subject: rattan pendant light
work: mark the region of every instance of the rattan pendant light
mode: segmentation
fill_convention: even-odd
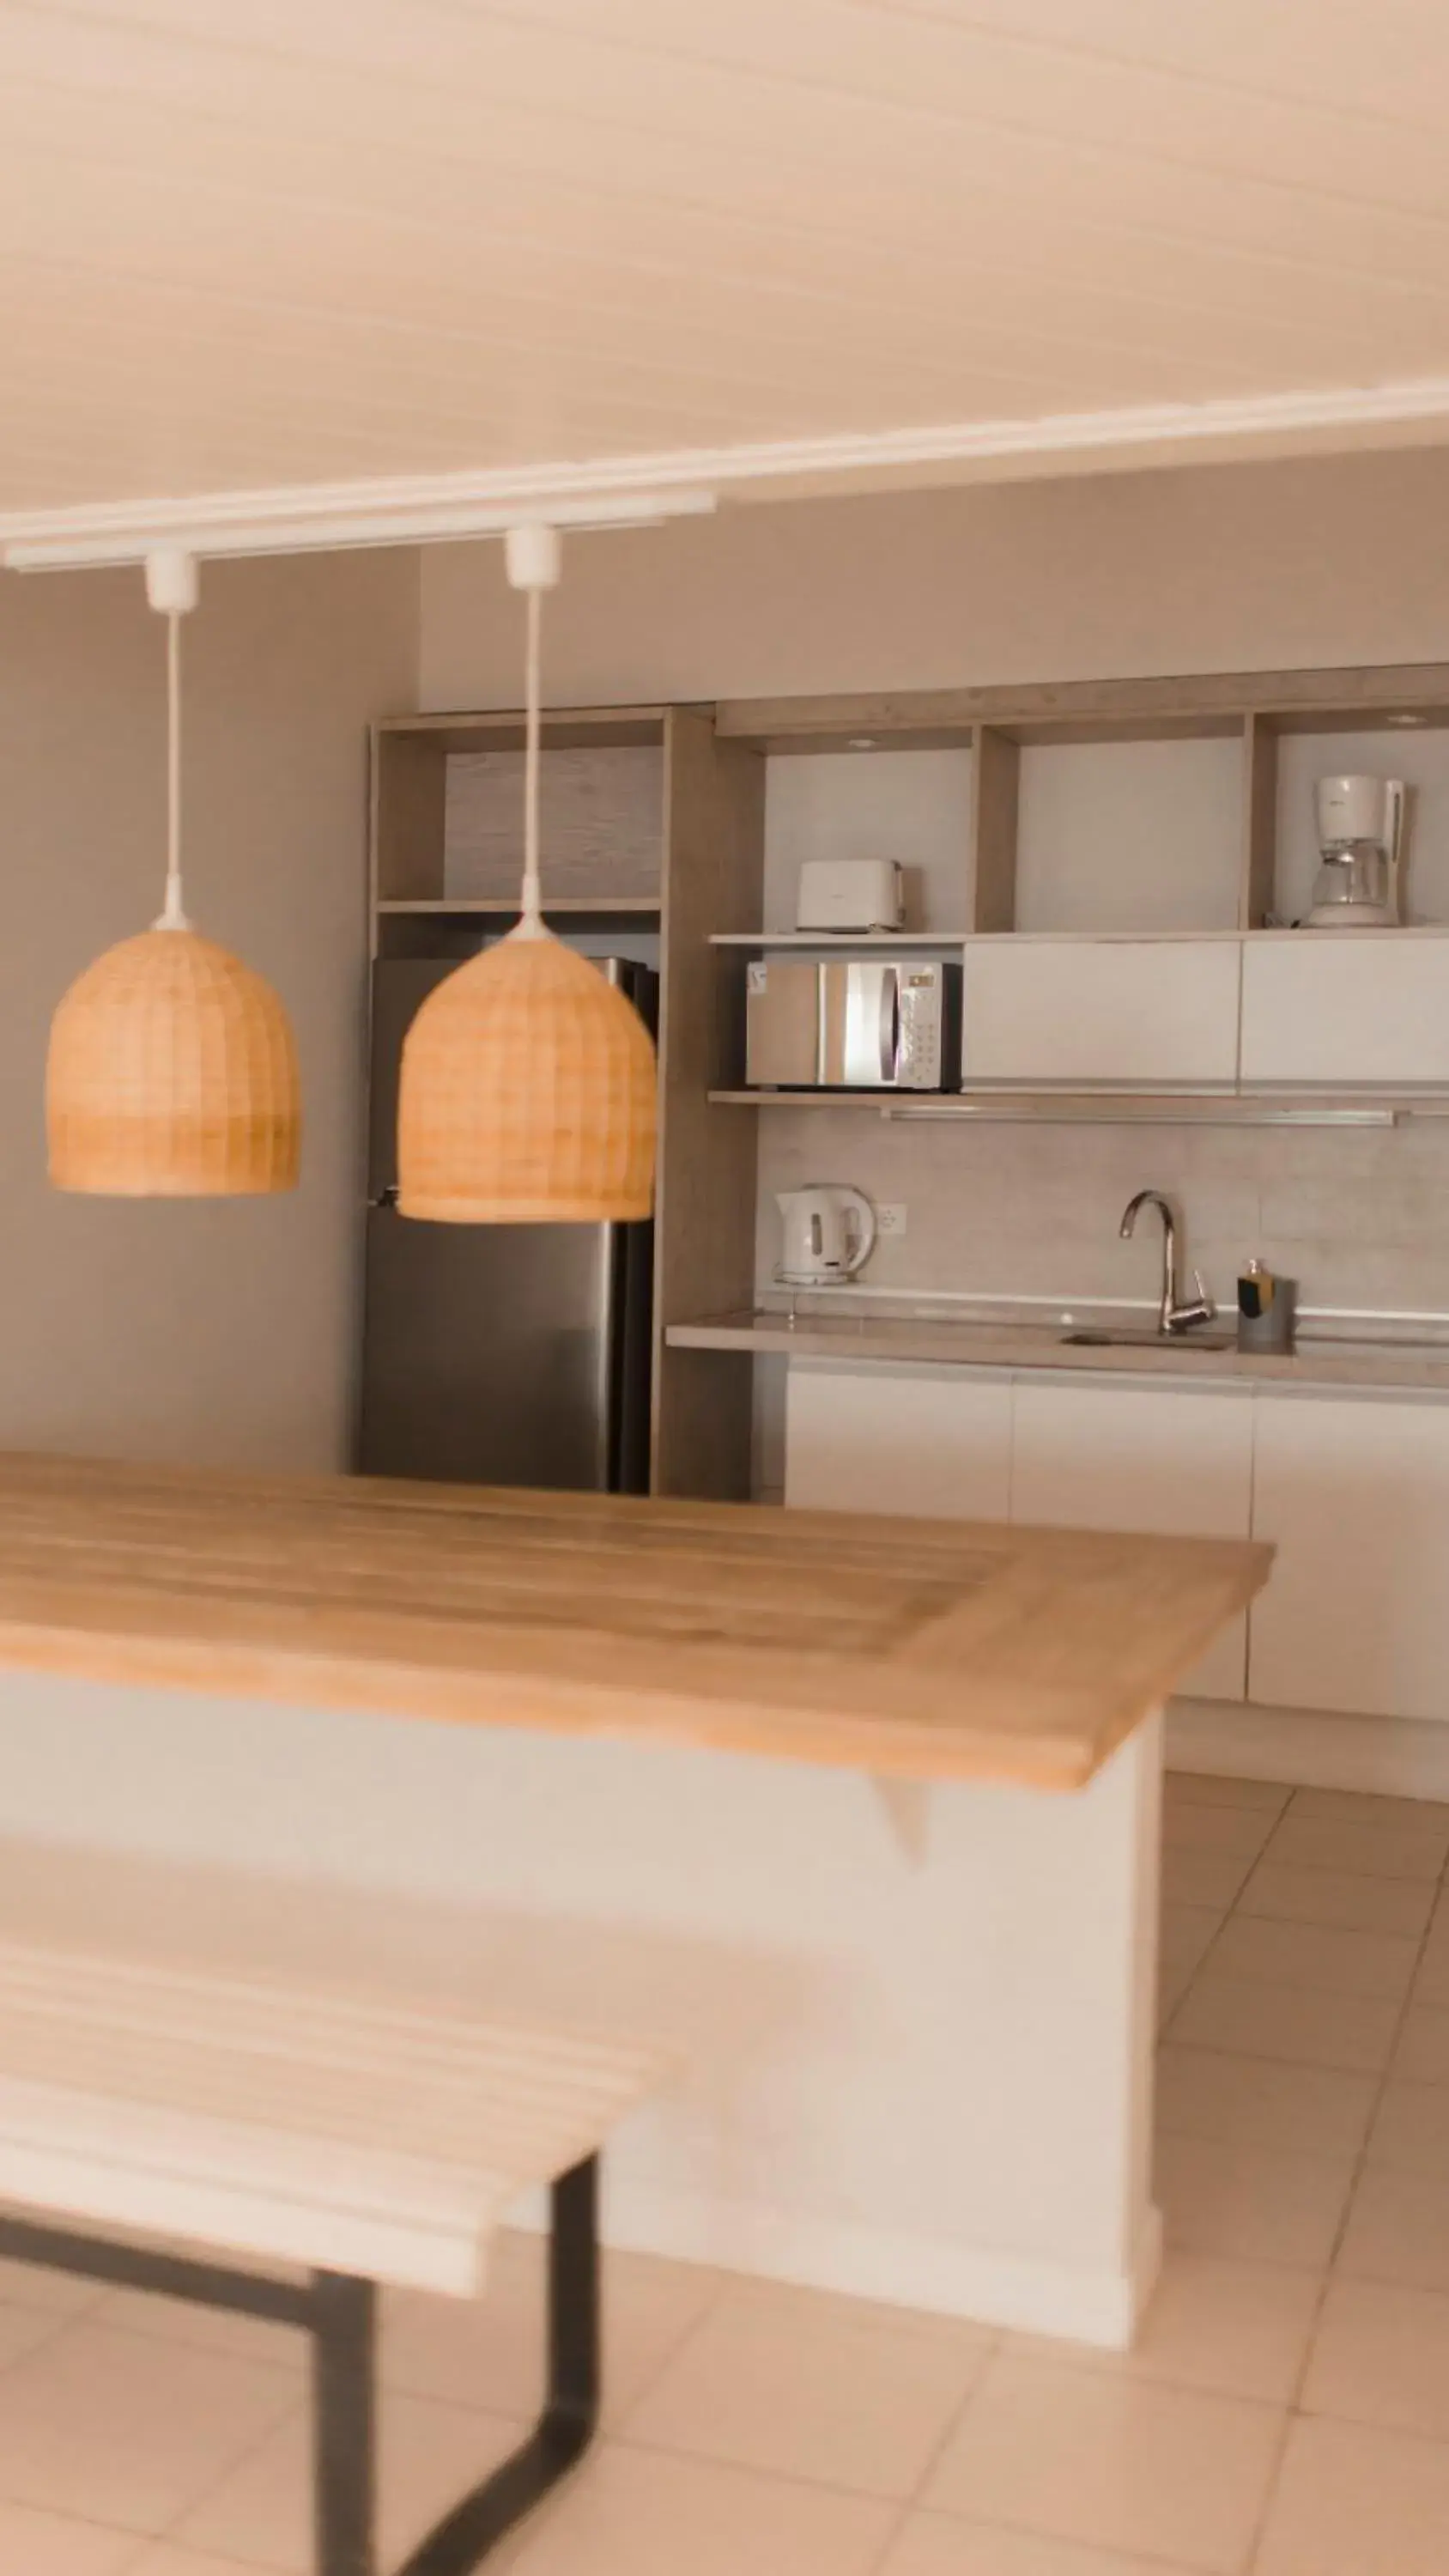
[[[525,765],[525,853],[520,920],[512,933],[443,980],[419,1010],[405,1039],[400,1074],[397,1206],[403,1216],[446,1223],[595,1222],[644,1218],[651,1213],[656,1115],[655,1049],[639,1015],[590,963],[550,934],[541,917],[539,863],[540,638],[541,594],[558,581],[558,531],[527,526],[507,532],[508,579],[527,596],[527,719]]]
[[[295,1047],[285,1009],[271,987],[237,958],[193,929],[182,908],[180,849],[180,619],[196,600],[196,567],[189,555],[170,551],[147,559],[148,597],[168,621],[168,854],[164,911],[152,928],[107,950],[68,989],[53,1018],[47,1067],[46,1102],[50,1179],[56,1187],[73,1192],[148,1197],[248,1195],[289,1190],[298,1178],[301,1118]]]

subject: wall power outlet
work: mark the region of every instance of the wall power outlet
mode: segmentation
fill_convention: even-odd
[[[876,1206],[877,1233],[879,1237],[903,1237],[907,1231],[907,1207],[900,1203],[887,1203]]]

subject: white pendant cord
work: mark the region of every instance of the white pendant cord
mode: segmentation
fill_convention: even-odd
[[[181,848],[181,704],[180,700],[181,622],[179,611],[172,610],[167,613],[168,744],[167,791],[167,863],[163,911],[155,927],[182,930],[190,928],[182,905]]]
[[[161,550],[147,559],[147,590],[150,606],[167,619],[167,838],[164,907],[153,928],[184,931],[191,927],[183,909],[181,863],[182,793],[181,770],[181,619],[196,604],[197,582],[195,560],[180,550]]]
[[[521,916],[513,936],[530,940],[549,937],[542,915],[540,861],[541,670],[542,593],[556,585],[559,576],[560,548],[557,528],[532,522],[511,527],[505,537],[505,563],[510,586],[525,593],[527,610],[524,796],[524,867],[521,891]]]
[[[520,931],[527,937],[544,935],[541,907],[540,840],[541,690],[541,631],[542,591],[535,586],[527,589],[526,718],[524,792],[524,870],[522,882]]]

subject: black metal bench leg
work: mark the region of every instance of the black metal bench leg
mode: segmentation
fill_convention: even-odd
[[[335,2273],[313,2275],[312,2338],[315,2576],[376,2576],[375,2544],[376,2414],[375,2327],[376,2296],[372,2282]]]
[[[548,2427],[556,2449],[571,2460],[585,2450],[597,2426],[602,2375],[598,2224],[599,2159],[591,2158],[562,2176],[553,2187],[548,2263],[548,2384],[540,2431]]]
[[[376,2290],[369,2280],[327,2272],[314,2273],[307,2287],[180,2255],[80,2236],[44,2222],[0,2217],[0,2252],[7,2257],[304,2328],[312,2344],[315,2576],[376,2576]],[[597,2157],[589,2157],[553,2184],[547,2295],[548,2380],[544,2407],[530,2437],[421,2542],[397,2576],[468,2576],[486,2554],[534,2508],[583,2455],[597,2426],[601,2375]]]
[[[432,2531],[409,2558],[398,2576],[466,2576],[583,2456],[597,2424],[600,2386],[600,2309],[597,2219],[598,2159],[591,2157],[559,2178],[552,2187],[552,2218],[548,2263],[548,2385],[543,2409],[532,2435]]]

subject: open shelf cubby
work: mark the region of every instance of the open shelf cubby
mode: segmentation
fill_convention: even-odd
[[[1297,919],[1306,905],[1315,862],[1312,784],[1325,771],[1367,769],[1404,777],[1410,786],[1407,858],[1408,919],[1428,926],[1449,923],[1449,665],[1273,672],[843,697],[721,702],[715,717],[722,736],[747,740],[766,756],[766,853],[761,945],[790,930],[799,861],[810,856],[896,857],[906,871],[906,935],[991,934],[1194,937],[1249,932]]]
[[[504,911],[516,905],[522,839],[524,731],[516,713],[395,721],[377,727],[374,739],[374,893],[379,913],[403,907]],[[554,911],[657,911],[661,897],[665,820],[665,710],[554,711],[545,718],[540,802],[546,898]]]

